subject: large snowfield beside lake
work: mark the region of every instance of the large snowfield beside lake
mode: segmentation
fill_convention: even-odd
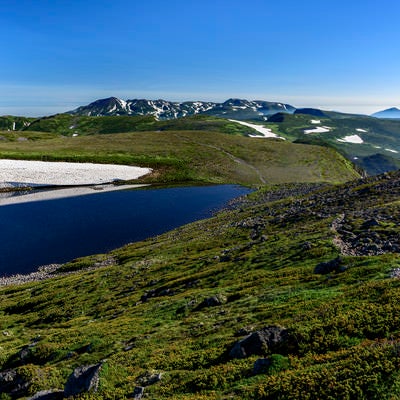
[[[85,185],[109,183],[120,180],[129,180],[136,179],[151,172],[151,169],[131,166],[104,164],[80,163],[56,162],[31,161],[19,160],[12,160],[0,159],[0,187],[10,187],[27,184],[28,185]]]

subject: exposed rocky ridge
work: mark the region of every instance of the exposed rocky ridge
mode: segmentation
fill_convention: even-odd
[[[293,185],[279,188],[275,191],[266,192],[264,196],[267,203],[277,201],[263,206],[263,216],[251,217],[235,224],[244,228],[251,229],[250,238],[261,237],[263,229],[269,224],[288,225],[310,219],[332,219],[331,228],[335,235],[334,242],[340,249],[342,254],[356,256],[367,255],[371,256],[389,253],[400,253],[400,236],[397,229],[400,223],[400,218],[392,203],[396,203],[400,196],[400,172],[383,174],[377,177],[361,179],[341,186],[317,185]],[[243,201],[251,202],[251,198]]]

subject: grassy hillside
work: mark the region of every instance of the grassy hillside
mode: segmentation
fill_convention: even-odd
[[[177,181],[183,182],[192,181],[222,183],[228,182],[247,184],[294,182],[318,182],[323,181],[342,182],[358,176],[351,164],[333,150],[317,146],[298,145],[278,140],[257,139],[234,135],[223,134],[217,131],[201,131],[169,130],[165,131],[93,135],[73,137],[60,135],[55,133],[41,133],[28,131],[11,133],[0,144],[0,157],[45,160],[57,160],[81,162],[87,161],[94,162],[138,165],[154,168],[155,172],[146,181],[166,182]]]
[[[400,121],[396,120],[379,119],[361,115],[347,114],[315,109],[298,109],[294,114],[280,113],[270,116],[266,122],[256,122],[266,126],[279,136],[283,137],[293,142],[321,145],[335,148],[348,159],[355,163],[372,175],[398,168],[396,160],[388,162],[388,158],[400,160]],[[253,129],[228,120],[225,116],[221,118],[209,115],[199,115],[169,120],[157,121],[153,116],[113,116],[99,117],[81,116],[66,114],[58,114],[53,116],[41,118],[30,122],[25,122],[23,126],[17,121],[17,130],[55,133],[65,136],[76,136],[100,134],[152,131],[156,132],[173,131],[200,131],[226,133],[232,135],[248,136],[256,133]],[[350,143],[347,138],[356,136],[362,139],[362,143]],[[328,131],[305,133],[319,127],[329,128]],[[7,127],[11,125],[11,120],[7,120]],[[372,156],[374,161],[369,160]],[[382,163],[377,162],[382,159]]]
[[[19,395],[28,395],[44,389],[62,388],[75,367],[103,362],[98,392],[75,397],[83,399],[122,399],[131,397],[136,386],[143,386],[148,399],[394,399],[400,397],[399,352],[400,279],[399,213],[400,177],[399,173],[334,187],[323,185],[298,185],[270,186],[249,196],[234,207],[215,216],[143,242],[128,245],[109,254],[76,260],[60,268],[58,273],[73,271],[77,273],[42,282],[0,289],[0,368],[13,374],[25,385]],[[236,343],[250,335],[246,342]]]
[[[346,157],[367,170],[370,174],[379,173],[382,166],[378,165],[376,169],[369,161],[368,158],[379,154],[384,158],[388,157],[400,159],[400,121],[379,119],[371,117],[324,112],[322,116],[316,116],[305,114],[277,114],[271,117],[265,125],[270,128],[276,133],[290,140],[305,143],[324,144],[334,148],[346,156]],[[363,141],[363,143],[347,143],[342,141],[346,136],[358,135]],[[319,128],[317,127],[328,127],[330,131],[321,133],[315,132],[307,134],[303,131]],[[321,121],[317,124],[312,122]],[[364,163],[365,156],[367,159]]]
[[[34,121],[28,126],[23,129],[29,131],[49,132],[56,133],[68,136],[74,135],[85,135],[115,133],[150,131],[181,130],[214,131],[232,134],[245,135],[254,132],[247,128],[224,119],[210,116],[204,116],[200,115],[171,120],[158,121],[152,116],[107,116],[101,117],[81,116],[66,114],[58,114],[53,116],[41,118]]]
[[[0,119],[0,130],[9,131],[21,130],[27,127],[33,120],[34,122],[34,118],[21,117],[11,116],[1,116]]]

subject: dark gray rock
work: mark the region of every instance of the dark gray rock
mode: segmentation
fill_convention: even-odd
[[[361,227],[364,229],[368,229],[372,227],[378,226],[381,224],[375,218],[371,218],[363,223]]]
[[[136,386],[133,393],[133,398],[138,400],[142,399],[142,398],[144,394],[144,387],[140,386]]]
[[[218,295],[212,296],[205,299],[200,303],[198,307],[199,309],[209,307],[214,307],[219,306],[225,304],[227,300],[226,296],[220,294]]]
[[[43,391],[38,392],[33,396],[28,399],[29,400],[59,400],[64,399],[64,391],[60,390],[45,390]]]
[[[257,375],[260,374],[267,372],[268,369],[271,364],[271,361],[267,358],[260,358],[255,361],[253,368],[253,374]]]
[[[343,268],[342,261],[341,257],[338,257],[334,259],[326,262],[322,262],[317,265],[314,270],[314,273],[317,274],[325,275],[335,271],[338,272],[343,272]]]
[[[265,355],[271,352],[287,352],[289,339],[289,331],[283,327],[275,326],[269,326],[258,331],[254,332],[235,343],[230,352],[230,358],[245,358],[254,355]]]
[[[312,244],[308,241],[307,241],[303,243],[302,242],[301,248],[306,251],[311,249],[312,248]]]
[[[138,379],[138,383],[142,385],[143,386],[149,386],[161,381],[162,377],[162,373],[158,372],[146,372],[145,374],[141,375]]]
[[[26,393],[30,383],[20,376],[15,369],[10,369],[0,373],[0,393],[6,393],[10,394],[14,397],[18,397],[22,396]]]
[[[100,364],[85,366],[77,367],[69,377],[65,386],[64,391],[65,397],[74,396],[80,393],[91,391],[96,392],[98,388],[99,382],[99,374],[103,363],[98,363]]]

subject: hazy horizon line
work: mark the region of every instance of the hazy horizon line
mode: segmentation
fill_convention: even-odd
[[[296,108],[315,108],[330,111],[367,115],[389,108],[395,107],[399,100],[393,96],[382,96],[382,100],[377,100],[378,96],[374,95],[358,96],[332,96],[322,95],[274,93],[269,94],[240,92],[209,93],[193,92],[181,92],[131,89],[119,90],[115,88],[102,89],[65,87],[50,88],[41,86],[33,87],[0,84],[0,88],[3,94],[0,104],[0,115],[8,115],[34,117],[42,117],[67,112],[81,106],[89,104],[97,100],[112,97],[126,100],[139,99],[155,100],[160,99],[176,102],[192,101],[215,102],[221,103],[231,98],[251,100],[260,100],[288,104]]]

